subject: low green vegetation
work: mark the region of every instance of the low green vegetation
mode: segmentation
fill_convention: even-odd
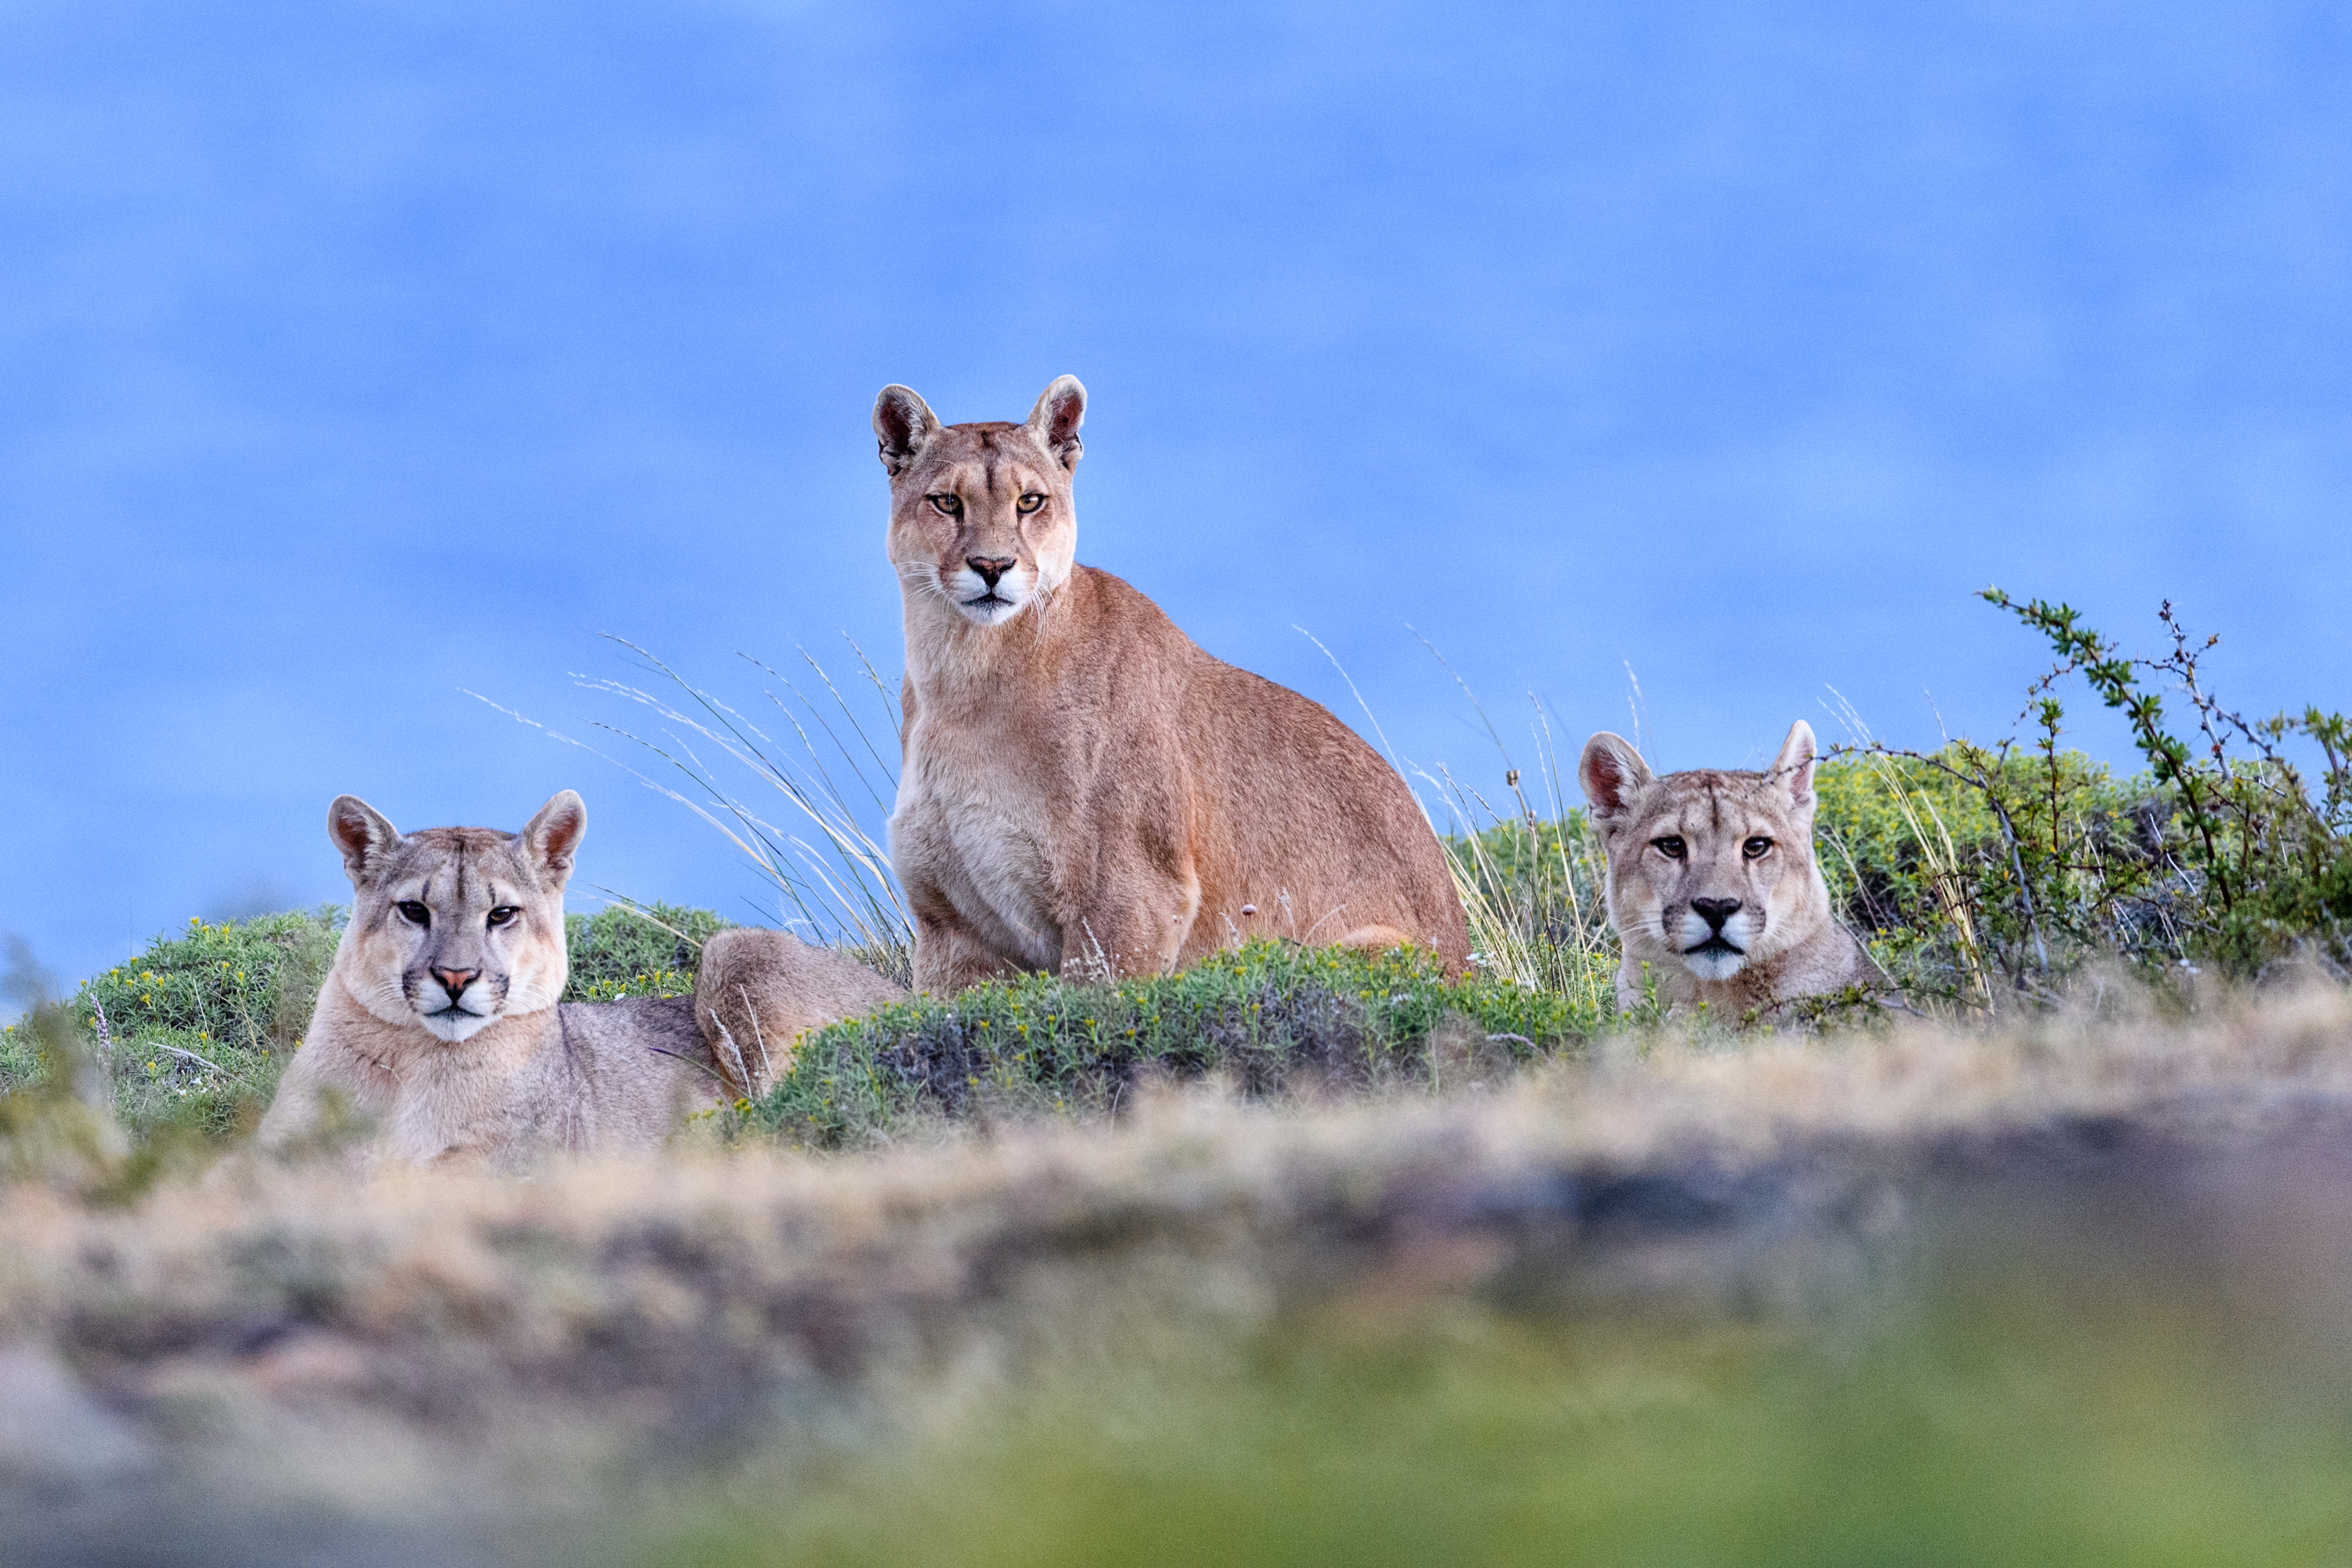
[[[180,932],[157,936],[139,956],[82,983],[62,1009],[63,1048],[80,1052],[108,1085],[119,1120],[139,1142],[218,1141],[249,1129],[273,1094],[283,1061],[299,1042],[319,988],[330,967],[343,918],[340,908],[329,907],[214,924],[192,918]],[[44,1057],[30,1021],[0,1031],[0,1089],[19,1089],[41,1075]]]
[[[1438,1091],[1496,1078],[1513,1062],[1575,1048],[1613,1022],[1613,1003],[1525,988],[1486,975],[1450,984],[1433,956],[1407,949],[1378,954],[1256,939],[1169,977],[1087,982],[1034,976],[974,987],[948,1000],[921,997],[816,1032],[805,1040],[787,1072],[761,1102],[738,1107],[734,1128],[823,1149],[875,1145],[939,1117],[1102,1112],[1146,1077],[1223,1075],[1252,1095],[1415,1086]]]

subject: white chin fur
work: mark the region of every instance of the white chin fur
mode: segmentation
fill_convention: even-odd
[[[1028,607],[1037,592],[1037,572],[1033,569],[1018,566],[1000,579],[988,603],[974,604],[973,601],[990,598],[992,591],[983,578],[965,568],[943,577],[943,588],[966,619],[981,626],[993,626],[1011,620]]]
[[[393,1026],[419,1025],[442,1041],[453,1043],[466,1040],[499,1019],[501,1014],[477,1014],[456,1010],[434,1016],[425,1015],[408,1001],[397,978],[369,986],[353,985],[347,978],[345,984],[369,1014]],[[524,1010],[512,1006],[512,997],[507,1012]]]
[[[469,1038],[496,1020],[495,1015],[480,1015],[457,1010],[451,1010],[430,1015],[417,1014],[416,1019],[428,1031],[446,1042],[458,1042]]]
[[[1026,599],[1006,601],[1001,593],[998,601],[979,605],[964,601],[958,601],[958,609],[968,620],[981,626],[992,626],[1003,623],[1019,614],[1026,605]]]
[[[1714,951],[1703,953],[1685,953],[1680,956],[1685,967],[1702,980],[1723,981],[1733,977],[1744,967],[1747,960],[1744,955]]]

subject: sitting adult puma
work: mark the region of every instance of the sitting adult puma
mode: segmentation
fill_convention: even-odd
[[[264,1146],[285,1145],[316,1128],[331,1107],[373,1127],[367,1158],[422,1163],[460,1155],[512,1169],[548,1151],[584,1154],[646,1149],[661,1144],[688,1111],[761,1088],[767,1054],[749,1061],[724,1036],[707,998],[626,998],[601,1004],[559,1003],[569,973],[561,896],[584,830],[584,805],[574,791],[556,794],[517,835],[479,828],[438,828],[404,835],[367,803],[346,794],[331,803],[328,826],[355,890],[354,905],[306,1035],[258,1131]],[[898,989],[851,961],[771,931],[723,932],[706,943],[698,985],[727,997],[724,1016],[739,1019],[749,1003],[732,994],[755,984],[778,1056],[800,1029],[865,1009],[876,987]],[[756,959],[786,943],[804,956],[785,971]]]
[[[892,489],[887,552],[902,580],[907,651],[902,772],[889,844],[914,918],[916,988],[941,995],[1008,970],[1160,972],[1252,934],[1365,946],[1418,943],[1458,972],[1468,957],[1467,928],[1439,843],[1404,783],[1359,737],[1312,700],[1209,656],[1128,582],[1076,562],[1073,480],[1087,393],[1067,375],[1047,387],[1025,422],[942,425],[918,393],[896,384],[879,393],[872,419]]]
[[[1606,904],[1623,952],[1616,987],[1621,1008],[1630,1010],[1643,998],[1645,968],[1670,1010],[1706,1005],[1716,1015],[1739,1019],[1803,997],[1881,985],[1885,977],[1853,936],[1837,924],[1813,851],[1815,739],[1808,724],[1798,721],[1771,767],[1764,772],[1694,770],[1655,777],[1630,742],[1609,731],[1593,735],[1581,754],[1578,773],[1607,858]]]

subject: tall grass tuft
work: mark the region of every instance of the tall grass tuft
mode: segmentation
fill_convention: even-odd
[[[1452,831],[1444,833],[1449,868],[1469,926],[1475,961],[1481,972],[1520,987],[1607,1009],[1618,956],[1605,905],[1606,863],[1584,810],[1570,806],[1550,715],[1533,696],[1529,735],[1536,761],[1536,793],[1549,810],[1549,819],[1538,811],[1508,748],[1470,686],[1425,637],[1423,643],[1455,682],[1486,729],[1504,767],[1504,788],[1516,810],[1499,811],[1475,786],[1441,765],[1436,774],[1420,775],[1438,794]]]
[[[774,890],[785,922],[810,940],[830,943],[901,983],[911,982],[913,933],[880,829],[866,824],[888,817],[897,787],[897,765],[873,737],[887,727],[894,755],[900,737],[896,697],[863,651],[850,643],[858,665],[857,705],[814,656],[799,649],[808,670],[808,690],[772,666],[745,658],[774,684],[762,692],[791,740],[779,742],[749,716],[632,642],[614,636],[656,680],[651,689],[612,678],[580,679],[583,688],[643,706],[666,728],[653,738],[613,724],[597,725],[646,749],[667,765],[658,778],[629,768],[640,780],[690,810],[727,838]],[[714,748],[750,776],[751,790],[701,756],[701,747]],[[644,907],[603,889],[626,908]]]

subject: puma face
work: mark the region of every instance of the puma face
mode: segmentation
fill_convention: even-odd
[[[995,627],[1011,621],[1066,581],[1074,562],[1076,526],[1072,485],[1087,394],[1074,377],[1064,376],[1045,390],[1025,423],[991,423],[942,426],[919,394],[900,385],[885,388],[874,409],[874,428],[891,486],[889,556],[910,593],[937,601],[975,627]]]

